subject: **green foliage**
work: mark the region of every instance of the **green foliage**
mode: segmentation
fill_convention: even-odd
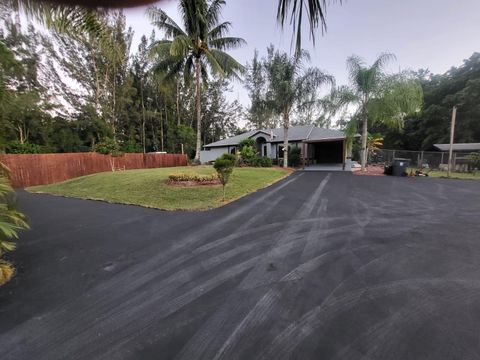
[[[379,125],[374,125],[374,131],[384,133],[385,143],[385,148],[415,150],[431,150],[433,144],[449,142],[452,107],[458,106],[455,139],[455,143],[480,142],[480,90],[480,53],[476,52],[459,67],[453,67],[446,73],[439,75],[432,74],[427,70],[420,70],[413,74],[422,87],[424,98],[424,104],[423,111],[406,117],[403,129],[401,133]]]
[[[120,146],[116,140],[111,138],[105,138],[95,146],[94,151],[104,155],[110,155],[114,157],[122,156],[122,152],[120,150]]]
[[[295,48],[296,54],[300,54],[302,47],[302,21],[304,15],[308,19],[310,27],[310,37],[315,45],[315,33],[317,28],[320,27],[322,35],[327,29],[325,16],[326,16],[327,0],[279,0],[278,3],[277,14],[277,18],[282,27],[283,27],[286,21],[290,21],[294,31],[295,43]],[[340,4],[343,0],[338,0]]]
[[[271,45],[268,49],[268,57],[263,61],[268,86],[266,97],[268,105],[274,114],[282,117],[283,128],[285,132],[284,147],[288,147],[288,131],[290,124],[290,117],[294,109],[299,109],[309,102],[315,101],[320,87],[324,84],[334,85],[334,78],[314,67],[309,68],[305,68],[305,63],[310,60],[308,52],[302,51],[292,57],[285,53],[277,51]],[[288,158],[284,160],[284,166],[288,167]]]
[[[3,259],[3,255],[7,252],[13,251],[16,246],[14,240],[18,239],[18,231],[20,230],[29,228],[26,217],[15,209],[15,195],[9,183],[7,176],[7,170],[5,166],[0,163],[0,286],[7,282],[13,275],[14,271],[13,265]]]
[[[242,159],[246,164],[250,164],[256,157],[257,156],[255,148],[251,145],[243,145],[242,149],[241,147],[240,155]]]
[[[76,198],[101,199],[109,202],[131,204],[170,210],[193,210],[208,209],[224,205],[223,194],[216,186],[175,187],[168,184],[168,175],[177,172],[192,172],[192,167],[179,167],[177,168],[162,168],[126,171],[114,174],[110,172],[106,172],[73,179],[65,182],[29,188],[27,191],[49,193]],[[230,201],[269,185],[285,177],[288,173],[282,169],[276,168],[246,168],[236,168],[229,181],[225,200]],[[196,166],[193,170],[197,174],[211,175],[213,170],[212,166]]]
[[[243,148],[247,146],[252,147],[252,149],[255,145],[255,139],[251,138],[246,138],[242,140],[241,140],[239,144],[239,149],[241,152]]]
[[[355,55],[350,56],[347,60],[347,66],[350,78],[350,88],[344,88],[339,95],[345,100],[339,103],[339,107],[345,107],[349,104],[354,105],[358,108],[351,122],[361,123],[362,129],[361,163],[363,171],[366,166],[368,151],[367,143],[368,129],[375,123],[398,130],[402,129],[404,120],[409,115],[417,113],[421,110],[423,99],[422,90],[417,81],[407,72],[400,73],[393,75],[386,75],[385,68],[388,63],[395,59],[395,55],[388,53],[382,53],[372,65],[368,66],[363,59]],[[352,134],[350,131],[348,141],[349,149],[352,148]],[[358,125],[351,125],[352,129]]]
[[[288,152],[288,161],[291,167],[296,167],[300,166],[301,162],[301,149],[298,147],[289,147]]]
[[[224,51],[237,48],[245,44],[244,39],[224,36],[228,33],[231,24],[227,22],[220,22],[221,9],[225,4],[225,0],[181,0],[179,6],[183,22],[183,29],[161,9],[151,7],[148,12],[153,24],[165,33],[165,39],[156,42],[152,47],[152,53],[157,59],[154,68],[163,75],[166,80],[182,74],[187,84],[195,73],[195,86],[197,134],[195,152],[195,161],[199,162],[201,149],[202,111],[201,107],[202,79],[206,81],[207,69],[219,77],[231,77],[238,78],[244,69],[242,65]]]
[[[176,174],[171,174],[168,176],[169,180],[176,182],[186,182],[209,183],[214,182],[219,179],[217,174],[206,175],[202,175],[197,173],[174,173]]]
[[[274,124],[273,111],[267,99],[268,82],[264,64],[265,59],[259,59],[258,51],[255,49],[253,58],[251,64],[249,63],[246,67],[244,83],[249,95],[251,105],[247,110],[247,119],[254,129],[266,129],[275,127]]]
[[[35,11],[21,21],[29,26],[22,26],[11,8],[13,1],[7,1],[0,9],[3,25],[0,34],[0,152],[9,151],[6,146],[10,144],[13,152],[67,152],[90,151],[105,138],[116,138],[124,152],[151,151],[184,152],[193,158],[196,146],[196,92],[190,76],[181,70],[172,77],[164,77],[171,67],[160,61],[167,59],[151,49],[161,43],[153,32],[150,37],[142,36],[137,51],[130,49],[133,31],[128,28],[122,12],[117,10],[95,12],[95,19],[102,27],[102,35],[84,31],[61,31],[59,27],[40,21],[51,31],[36,30],[39,24],[30,27],[28,21],[42,15],[44,9],[55,10],[41,4],[37,7],[30,1],[19,2],[22,11]],[[231,91],[227,78],[228,72],[215,78],[206,76],[216,72],[208,64],[210,59],[202,55],[202,73],[201,102],[202,122],[200,127],[201,139],[208,143],[233,135],[238,131],[237,122],[242,110],[238,102],[227,101],[225,93]],[[222,57],[232,39],[228,37],[225,42],[213,42],[207,50],[220,56],[222,66],[229,67],[229,57]],[[211,39],[224,38],[230,24],[221,22],[212,26],[223,33],[211,34]],[[209,16],[215,17],[222,8],[221,1]],[[35,144],[36,148],[15,145],[18,143]],[[76,13],[66,7],[64,15]],[[58,17],[59,12],[45,15]]]
[[[138,144],[135,140],[131,139],[130,139],[125,143],[123,144],[122,151],[125,153],[142,153],[143,151],[143,150],[140,144]]]
[[[43,153],[45,152],[43,147],[39,145],[26,142],[22,143],[19,141],[14,140],[16,141],[11,141],[7,146],[7,151],[8,153],[17,154],[38,154]]]
[[[235,165],[236,159],[235,155],[231,154],[224,154],[215,160],[214,165],[214,169],[217,171],[218,177],[223,187],[223,199],[225,199],[225,188],[228,182],[233,171]]]
[[[249,166],[256,167],[272,167],[273,164],[271,159],[267,157],[263,157],[255,156],[255,158],[253,158],[249,164]]]
[[[473,152],[468,155],[468,160],[469,168],[471,171],[475,171],[480,169],[480,153],[477,153]]]

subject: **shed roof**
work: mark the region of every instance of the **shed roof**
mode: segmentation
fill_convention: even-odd
[[[458,144],[453,144],[453,151],[480,151],[480,143],[456,143]],[[450,145],[451,144],[434,144],[434,147],[441,151],[449,151]]]
[[[289,128],[288,137],[289,141],[302,141],[306,140],[315,141],[338,139],[344,139],[345,135],[342,131],[331,129],[319,128],[312,125],[305,125],[303,126],[293,126]],[[253,130],[225,139],[205,145],[205,147],[215,147],[234,146],[239,144],[242,140],[253,136],[259,132],[265,133],[267,142],[275,143],[284,141],[284,128],[277,128],[275,129]]]

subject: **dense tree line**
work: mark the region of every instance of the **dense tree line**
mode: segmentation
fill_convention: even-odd
[[[424,95],[424,104],[423,109],[417,116],[409,117],[405,120],[402,131],[392,131],[383,126],[378,126],[373,130],[384,134],[384,147],[394,149],[421,150],[430,150],[435,143],[449,143],[451,118],[453,105],[458,107],[455,141],[459,143],[468,142],[480,142],[480,53],[475,53],[460,66],[452,68],[444,74],[439,75],[433,74],[427,70],[418,70],[415,75],[422,87]]]
[[[161,32],[142,36],[138,49],[132,49],[133,30],[127,27],[122,11],[97,11],[92,25],[83,31],[64,31],[67,25],[39,28],[20,20],[19,13],[6,6],[0,7],[1,26],[0,33],[0,150],[14,153],[91,151],[103,139],[115,139],[124,152],[160,151],[188,153],[192,158],[198,154],[199,146],[238,133],[243,118],[249,128],[264,128],[300,124],[314,124],[328,128],[340,116],[339,126],[348,130],[347,124],[352,123],[344,105],[355,103],[354,87],[334,87],[326,95],[320,96],[319,85],[323,82],[333,83],[333,79],[313,66],[301,75],[302,64],[308,61],[308,55],[301,50],[290,56],[268,47],[264,57],[255,51],[252,61],[244,68],[225,52],[244,43],[242,39],[226,36],[231,27],[231,23],[218,21],[223,1],[192,2],[180,1],[180,8],[185,10],[183,27],[176,24],[167,14],[156,8],[149,9],[150,20]],[[475,54],[459,68],[453,68],[444,75],[434,75],[426,70],[379,79],[378,84],[381,93],[397,99],[398,92],[384,92],[387,81],[413,79],[420,83],[424,94],[424,106],[411,114],[397,111],[400,117],[384,113],[393,102],[384,106],[388,97],[381,97],[368,106],[379,113],[371,118],[369,133],[382,133],[387,148],[429,149],[434,142],[447,142],[452,105],[459,105],[457,142],[480,141],[479,110],[480,84],[480,54]],[[252,104],[245,110],[237,101],[228,101],[226,96],[235,78],[243,80]],[[363,124],[359,111],[352,116],[358,132]],[[205,16],[193,21],[190,12],[205,12]],[[393,129],[387,119],[400,120]],[[366,76],[373,70],[365,68]],[[204,31],[198,36],[196,28]],[[191,3],[200,8],[190,8]]]
[[[102,24],[102,37],[88,32],[75,33],[60,31],[54,28],[47,31],[21,21],[18,14],[3,6],[0,13],[2,24],[0,31],[0,150],[16,153],[62,152],[90,151],[96,144],[104,139],[115,139],[125,152],[159,151],[176,152],[184,151],[193,157],[196,143],[197,112],[195,100],[195,85],[192,78],[179,73],[168,76],[161,63],[167,59],[151,49],[163,42],[154,32],[148,37],[143,35],[137,49],[131,49],[133,31],[126,26],[125,17],[121,11],[98,12],[96,20]],[[226,76],[207,76],[202,83],[200,136],[203,143],[212,142],[238,132],[237,123],[242,111],[240,103],[227,101],[226,94],[230,88],[230,79]]]

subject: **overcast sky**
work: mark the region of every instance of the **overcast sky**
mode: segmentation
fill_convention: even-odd
[[[475,51],[480,51],[480,0],[345,0],[343,5],[335,4],[329,6],[327,16],[328,31],[323,37],[318,33],[315,48],[308,37],[308,28],[304,33],[303,45],[311,54],[312,64],[335,76],[338,84],[345,84],[347,80],[345,61],[350,54],[362,55],[370,64],[381,52],[392,52],[397,56],[397,60],[392,66],[390,70],[427,68],[434,73],[443,73],[453,66],[458,66]],[[291,49],[291,32],[289,27],[282,31],[276,21],[276,12],[277,0],[228,0],[222,13],[223,20],[232,22],[233,26],[230,35],[242,37],[247,41],[247,47],[229,52],[239,61],[244,64],[252,59],[255,47],[259,50],[261,55],[266,54],[266,47],[271,44],[290,53]],[[145,8],[125,10],[127,21],[136,33],[134,43],[135,49],[142,34],[150,34],[152,27],[144,15]],[[178,20],[178,1],[168,0],[156,4],[174,18]],[[244,105],[248,105],[248,98],[242,86],[237,84],[229,98],[239,99]]]

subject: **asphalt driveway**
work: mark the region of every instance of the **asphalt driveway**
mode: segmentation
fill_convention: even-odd
[[[0,289],[0,353],[2,359],[276,359],[480,359],[480,182],[437,179],[354,176],[342,173],[296,173],[287,179],[220,209],[206,212],[169,212],[20,192],[19,197],[24,211],[29,215],[33,230],[22,235],[19,248],[12,257],[20,272],[11,283]]]

